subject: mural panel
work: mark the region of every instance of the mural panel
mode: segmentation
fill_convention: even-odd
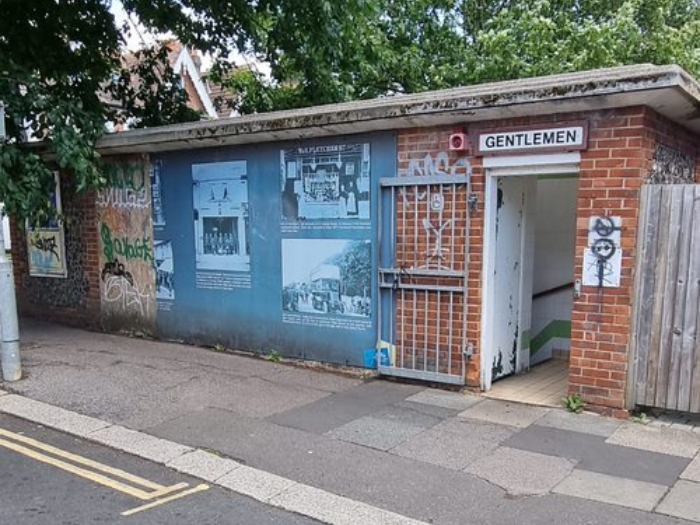
[[[231,289],[237,287],[250,287],[250,278],[247,274],[250,270],[249,215],[247,167],[245,161],[198,164],[192,165],[195,242],[195,253],[197,273],[197,285],[203,288],[212,288]],[[226,275],[225,272],[242,272],[246,274]]]
[[[143,331],[150,334],[155,331],[156,308],[155,263],[152,230],[150,183],[151,178],[149,162],[144,158],[129,157],[108,164],[107,170],[108,185],[97,192],[97,205],[98,230],[100,238],[101,295],[102,301],[102,322],[106,329],[115,330]]]
[[[315,145],[291,148],[283,148],[280,152],[281,193],[282,201],[282,232],[297,232],[301,230],[326,229],[339,227],[350,228],[359,228],[366,227],[370,220],[371,195],[370,170],[370,143],[355,143],[349,144]]]
[[[331,324],[336,328],[368,329],[372,309],[371,294],[371,241],[336,239],[283,239],[282,244],[282,307],[284,311],[283,322],[296,323],[308,325],[329,325],[327,318],[340,317]],[[350,321],[365,321],[364,324]]]
[[[365,350],[376,346],[376,311],[377,289],[375,231],[379,177],[395,175],[396,149],[394,134],[389,133],[358,137],[340,137],[312,142],[280,143],[168,153],[152,160],[156,173],[153,177],[154,258],[158,332],[161,336],[263,353],[274,350],[285,356],[361,365]]]
[[[59,174],[55,172],[55,189],[52,195],[52,202],[57,213],[57,217],[48,221],[44,224],[33,227],[27,223],[27,242],[29,275],[37,277],[53,277],[66,278],[67,272],[65,242],[65,235],[62,214],[61,191]]]

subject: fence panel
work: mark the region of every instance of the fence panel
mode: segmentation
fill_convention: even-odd
[[[634,399],[637,405],[683,411],[700,412],[700,338],[698,334],[700,323],[700,185],[646,185],[642,191],[639,243],[639,255],[635,288],[632,343],[635,360]]]

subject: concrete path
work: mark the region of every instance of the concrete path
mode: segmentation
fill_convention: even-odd
[[[651,426],[510,403],[386,381],[367,381],[186,346],[91,333],[47,324],[31,323],[23,326],[25,380],[4,387],[14,392],[0,397],[0,410],[143,457],[256,499],[328,523],[433,523],[437,524],[488,523],[679,523],[678,519],[700,521],[700,435],[689,427]]]

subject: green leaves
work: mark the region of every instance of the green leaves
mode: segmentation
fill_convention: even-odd
[[[120,103],[119,107],[110,112],[110,121],[120,124],[129,124],[133,127],[150,127],[181,122],[195,121],[200,119],[200,113],[187,106],[188,94],[180,87],[180,79],[175,73],[169,61],[169,49],[167,45],[159,45],[142,49],[135,53],[133,62],[123,67],[118,74],[113,75],[110,83],[103,90]]]
[[[235,96],[233,108],[242,113],[253,113],[494,81],[635,63],[678,64],[700,77],[700,6],[696,0],[157,0],[122,0],[125,10],[139,19],[150,31],[175,35],[183,44],[212,54],[216,65],[210,78],[223,82]],[[122,35],[109,11],[110,0],[3,0],[0,21],[0,98],[7,107],[9,143],[0,147],[0,197],[9,212],[33,220],[50,214],[49,196],[53,182],[51,172],[59,166],[74,176],[79,190],[99,187],[105,179],[94,146],[104,130],[106,121],[144,127],[199,119],[199,115],[187,108],[187,99],[167,58],[167,49],[159,46],[141,51],[133,63],[120,63]],[[270,65],[269,78],[252,68],[233,68],[235,52]],[[40,156],[29,141],[43,139],[46,156]]]
[[[4,202],[6,212],[16,216],[20,221],[41,222],[56,214],[49,199],[54,187],[53,172],[59,168],[73,178],[78,192],[104,185],[104,178],[95,144],[104,132],[107,121],[143,126],[157,125],[199,119],[198,114],[186,107],[187,100],[167,60],[167,50],[160,48],[143,51],[137,64],[122,68],[120,62],[122,37],[109,10],[109,2],[97,0],[3,0],[0,21],[0,99],[5,103],[7,115],[8,143],[0,146],[0,202]],[[43,141],[40,154],[38,145],[31,142]]]

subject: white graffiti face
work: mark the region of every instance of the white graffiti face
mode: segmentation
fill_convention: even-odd
[[[105,278],[104,285],[103,298],[106,303],[110,303],[118,305],[123,311],[133,310],[143,317],[149,317],[153,293],[152,286],[146,285],[139,287],[138,283],[132,284],[130,280],[122,276],[109,275]]]

